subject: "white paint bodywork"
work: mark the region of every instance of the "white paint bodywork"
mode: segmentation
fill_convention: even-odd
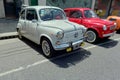
[[[20,29],[22,36],[23,36],[38,44],[40,44],[41,38],[44,37],[45,37],[50,40],[50,41],[52,45],[55,50],[62,50],[67,48],[68,47],[72,46],[76,44],[81,44],[83,42],[84,38],[84,34],[86,30],[86,28],[84,26],[68,21],[67,18],[63,20],[56,20],[42,21],[39,16],[39,10],[45,8],[52,8],[59,9],[63,11],[63,10],[57,7],[45,6],[32,6],[30,7],[26,7],[25,10],[30,9],[35,9],[37,13],[38,19],[38,21],[29,21],[26,19],[22,20],[24,19],[20,19],[22,18],[20,17],[17,27],[18,28]],[[59,31],[62,31],[64,33],[64,37],[62,39],[58,39],[56,36]],[[78,34],[76,38],[75,36],[76,32]],[[59,44],[56,43],[59,42]]]

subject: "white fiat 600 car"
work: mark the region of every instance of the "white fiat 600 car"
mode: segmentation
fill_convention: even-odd
[[[17,31],[20,39],[21,38],[24,36],[24,37],[34,42],[39,45],[41,45],[43,53],[46,57],[50,57],[54,55],[55,51],[62,50],[66,50],[67,52],[80,48],[83,44],[84,38],[84,34],[86,30],[86,28],[84,26],[76,24],[77,23],[69,22],[67,19],[65,14],[63,10],[57,7],[49,6],[29,6],[27,7],[26,7],[21,11],[19,21],[17,25]]]

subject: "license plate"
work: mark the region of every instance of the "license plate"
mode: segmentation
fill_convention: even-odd
[[[80,45],[80,46],[84,46],[85,44],[83,41]]]
[[[73,50],[75,50],[79,48],[80,48],[80,44],[77,44],[73,46]]]
[[[115,26],[111,26],[110,29],[110,30],[114,30],[115,28]]]
[[[68,52],[72,51],[72,48],[70,47],[65,50]]]

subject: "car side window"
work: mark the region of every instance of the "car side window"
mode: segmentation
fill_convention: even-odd
[[[20,15],[21,15],[21,19],[25,19],[25,10],[23,10]]]
[[[30,10],[31,9],[27,10],[27,11],[26,15],[27,13],[26,18],[27,20],[31,20],[35,19],[38,20],[37,14],[35,10],[32,9]]]
[[[70,14],[70,18],[81,18],[82,17],[82,13],[79,11],[71,11]]]

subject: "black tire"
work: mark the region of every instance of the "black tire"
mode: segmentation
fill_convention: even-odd
[[[109,36],[107,37],[102,38],[105,40],[107,40],[111,37]]]
[[[22,35],[20,29],[17,30],[18,34],[18,38],[21,39],[22,39]]]
[[[118,32],[116,33],[120,34],[120,29],[116,31]]]
[[[53,56],[55,52],[55,51],[52,46],[51,42],[46,38],[43,38],[41,44],[42,51],[44,55],[44,56],[48,58],[53,57]]]
[[[98,36],[96,32],[92,30],[88,30],[85,35],[87,35],[86,41],[90,43],[96,43],[98,40]]]

